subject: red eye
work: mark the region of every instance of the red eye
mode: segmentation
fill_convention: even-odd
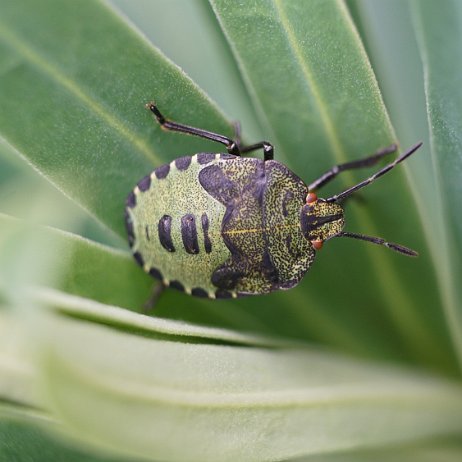
[[[316,202],[318,198],[316,193],[312,192],[309,192],[307,195],[306,199],[306,203],[309,204]]]
[[[313,240],[311,242],[315,250],[320,250],[323,246],[323,240]]]

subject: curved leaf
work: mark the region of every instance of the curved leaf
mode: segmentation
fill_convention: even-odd
[[[74,462],[123,462],[121,458],[116,459],[101,455],[90,454],[82,449],[58,440],[50,434],[53,426],[43,417],[38,413],[25,412],[22,410],[16,411],[0,405],[0,459],[6,461],[24,462],[28,461],[41,462],[59,461]]]
[[[130,313],[118,307],[103,304],[81,297],[74,296],[54,290],[46,289],[33,290],[33,297],[36,303],[44,304],[70,317],[95,322],[99,324],[115,327],[120,330],[148,337],[174,340],[191,343],[197,342],[204,343],[232,344],[241,345],[267,347],[272,348],[294,346],[296,343],[273,337],[266,337],[241,333],[224,329],[199,326],[182,322],[168,320],[160,318],[153,318]]]
[[[421,441],[412,446],[393,448],[384,448],[376,450],[354,451],[350,451],[337,454],[333,454],[320,456],[318,455],[294,460],[293,462],[368,462],[372,461],[377,462],[392,462],[398,460],[401,462],[433,462],[437,461],[452,462],[457,462],[461,459],[462,453],[462,446],[459,440],[444,439],[437,441]]]
[[[460,303],[462,296],[462,289],[460,285],[460,275],[462,271],[462,216],[459,198],[462,193],[461,177],[462,173],[462,97],[459,84],[462,80],[462,62],[454,58],[460,54],[460,45],[462,38],[462,5],[455,1],[449,1],[442,5],[437,6],[430,1],[413,2],[412,14],[415,20],[417,36],[424,70],[425,90],[428,113],[428,122],[436,187],[435,191],[441,211],[444,225],[444,233],[440,248],[441,255],[439,262],[440,279],[446,304],[446,313],[454,344],[457,350],[460,364],[462,365],[462,310]]]
[[[3,311],[6,308],[0,303],[0,420],[4,405],[9,406],[5,403],[16,403],[25,410],[28,408],[32,409],[38,407],[38,401],[36,397],[36,391],[33,385],[35,377],[35,369],[30,359],[24,339],[24,329],[12,320],[10,316],[5,315]]]
[[[437,280],[439,300],[435,303],[424,303],[422,315],[436,321],[435,314],[446,314],[445,324],[451,333],[445,341],[452,339],[457,350],[460,336],[458,315],[459,305],[457,264],[460,259],[457,240],[452,237],[456,225],[452,222],[460,215],[452,198],[457,196],[458,185],[444,179],[449,178],[460,168],[456,166],[461,156],[451,143],[458,139],[453,137],[460,118],[453,111],[457,106],[454,102],[458,95],[457,84],[458,61],[453,59],[457,48],[460,16],[454,12],[458,8],[453,2],[447,2],[436,12],[430,7],[410,2],[391,1],[386,4],[376,0],[364,1],[359,0],[353,2],[374,66],[379,78],[392,119],[401,138],[410,142],[418,136],[425,140],[422,155],[417,158],[411,168],[404,166],[413,194],[428,245],[428,251],[432,258],[433,279]],[[448,106],[435,118],[434,104],[444,103]],[[444,154],[437,153],[436,138],[446,144]],[[438,130],[433,133],[432,126],[453,127],[450,132]],[[443,162],[450,162],[449,166],[442,168]],[[431,24],[423,23],[425,17]],[[394,34],[388,33],[393,28]]]
[[[462,391],[451,384],[402,370],[376,366],[309,350],[271,350],[213,345],[188,344],[143,338],[92,325],[63,320],[48,327],[58,334],[51,337],[45,332],[41,369],[49,404],[57,415],[76,435],[97,446],[114,449],[121,454],[169,460],[241,460],[252,461],[277,460],[307,454],[411,440],[458,430],[462,423]]]

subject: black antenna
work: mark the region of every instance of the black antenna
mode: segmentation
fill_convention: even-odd
[[[347,232],[341,232],[334,237],[347,237],[367,241],[379,245],[383,245],[397,252],[401,253],[405,255],[414,257],[419,256],[417,252],[404,246],[394,243],[388,242],[381,238],[375,237],[359,234]]]
[[[406,152],[400,156],[394,161],[387,165],[383,168],[367,179],[357,184],[338,194],[332,196],[325,201],[327,202],[336,202],[343,199],[347,197],[356,191],[368,185],[395,167],[395,166],[403,161],[415,152],[422,146],[422,141],[412,147]],[[387,245],[382,242],[381,244]]]

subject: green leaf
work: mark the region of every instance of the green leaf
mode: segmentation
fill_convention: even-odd
[[[222,0],[212,0],[212,4],[232,48],[253,100],[261,115],[271,127],[279,149],[278,156],[282,156],[281,149],[293,168],[303,174],[309,173],[309,168],[330,167],[333,160],[337,162],[346,161],[348,155],[372,153],[379,146],[386,146],[394,141],[392,130],[382,103],[375,79],[347,12],[339,2],[309,2],[297,1],[286,3],[280,1],[260,0],[245,8],[238,2],[229,3]],[[363,118],[365,123],[358,127],[355,121]],[[319,158],[309,154],[309,151],[320,152]],[[333,29],[327,31],[325,26],[328,22]],[[300,152],[301,146],[306,146],[306,152]]]
[[[194,123],[200,125],[209,120],[209,128],[223,132],[229,130],[223,117],[206,96],[174,65],[124,21],[99,2],[76,3],[47,0],[39,4],[32,0],[2,3],[0,19],[0,99],[2,106],[0,117],[0,131],[6,140],[55,185],[110,229],[125,237],[123,226],[123,206],[126,197],[137,181],[158,165],[188,152],[195,153],[205,144],[179,136],[159,136],[159,129],[144,108],[145,103],[155,98],[168,110],[168,115],[180,114],[187,122],[188,114],[194,115]]]
[[[114,5],[135,24],[137,28],[170,59],[181,67],[201,88],[206,89],[209,96],[234,119],[238,118],[249,139],[261,139],[261,131],[252,102],[248,97],[239,71],[232,57],[231,52],[207,0],[172,2],[162,4],[151,2],[127,0],[110,0]],[[175,35],[171,33],[172,24],[176,31]]]
[[[33,290],[32,298],[35,302],[52,308],[72,318],[81,319],[115,327],[120,330],[148,337],[175,340],[191,343],[197,342],[241,345],[267,347],[271,348],[292,346],[296,343],[274,337],[266,337],[257,335],[245,334],[229,330],[199,326],[182,322],[168,320],[154,317],[141,316],[128,312],[120,307],[105,305],[86,298],[73,296],[59,291],[47,289]]]
[[[212,4],[229,42],[255,105],[268,129],[268,138],[276,143],[276,158],[283,159],[309,182],[333,164],[374,152],[396,140],[371,67],[348,12],[342,2],[260,0],[244,8],[243,3],[212,0]],[[425,357],[438,368],[452,355],[443,316],[432,308],[438,303],[437,292],[428,269],[430,265],[423,239],[418,236],[420,228],[403,176],[395,172],[363,193],[368,203],[368,209],[347,204],[347,229],[374,235],[398,236],[403,229],[408,230],[409,242],[419,242],[422,247],[420,261],[416,263],[369,245],[347,242],[329,244],[336,252],[323,252],[323,260],[304,282],[304,291],[288,295],[284,300],[289,312],[305,320],[307,310],[311,319],[324,318],[323,323],[340,324],[348,327],[358,340],[371,345],[368,333],[379,339],[384,330],[391,329],[401,351],[409,351],[415,361]],[[367,284],[351,265],[352,260],[362,273],[367,268]],[[390,190],[399,200],[399,210],[395,201],[390,201]],[[324,304],[320,296],[329,292],[329,302]],[[416,266],[426,269],[415,274],[411,273]],[[421,292],[423,277],[429,290]],[[352,185],[352,175],[343,177]],[[381,329],[370,330],[378,322]],[[363,300],[371,300],[366,308]],[[368,329],[364,328],[366,318]]]
[[[399,460],[401,462],[433,462],[437,461],[452,462],[457,462],[461,459],[462,453],[462,446],[460,441],[447,439],[436,441],[425,441],[413,446],[387,448],[370,450],[342,452],[338,454],[322,455],[310,456],[294,460],[293,462],[368,462],[372,461],[377,462],[391,462]]]
[[[79,296],[91,298],[103,303],[116,305],[140,312],[152,289],[152,279],[137,270],[129,253],[98,244],[73,234],[47,227],[34,226],[8,216],[0,214],[0,271],[3,281],[10,281],[10,287],[14,287],[18,290],[25,290],[28,284],[44,284]],[[22,264],[30,266],[32,261],[38,262],[32,280],[26,281],[23,268],[19,262],[21,253],[26,261]],[[44,264],[48,259],[52,259],[52,263]],[[16,249],[12,256],[11,249]]]
[[[144,338],[85,323],[62,320],[48,326],[56,334],[50,337],[44,329],[41,371],[48,404],[62,422],[77,436],[98,447],[110,448],[125,456],[155,457],[159,460],[246,461],[281,460],[299,455],[412,440],[454,431],[462,424],[462,389],[444,381],[387,367],[358,362],[318,351],[285,349],[279,350],[180,343]]]
[[[0,417],[3,404],[8,403],[12,403],[13,407],[22,407],[24,410],[37,408],[38,404],[36,397],[34,386],[36,376],[34,367],[30,357],[24,337],[24,330],[22,326],[13,320],[11,316],[7,316],[3,311],[5,307],[0,304]]]
[[[45,178],[23,160],[20,153],[0,137],[0,213],[31,221],[31,214],[35,223],[54,227],[83,235],[93,240],[115,247],[120,247],[122,242],[120,237],[108,233],[106,227],[101,225],[88,215],[71,199],[58,190]],[[39,205],[39,198],[46,202],[46,206]],[[34,209],[40,208],[43,214],[39,215]],[[34,206],[31,207],[31,197],[34,198]]]
[[[454,109],[458,107],[455,101],[459,94],[457,87],[458,60],[454,60],[461,21],[457,11],[458,6],[448,1],[436,12],[424,4],[398,1],[383,2],[359,0],[352,2],[363,31],[363,36],[380,81],[391,116],[400,137],[409,143],[418,138],[425,140],[422,155],[416,159],[411,168],[404,166],[423,227],[423,232],[428,243],[428,252],[432,259],[432,270],[438,283],[437,295],[439,299],[434,307],[447,317],[444,321],[451,333],[448,337],[460,355],[460,291],[457,265],[460,261],[460,245],[455,237],[460,212],[453,200],[460,188],[459,183],[449,180],[460,167],[460,150],[454,149],[455,135],[461,114],[455,114]],[[430,305],[426,303],[421,306],[426,311],[422,316],[434,316],[428,309]],[[445,109],[436,116],[434,106],[445,104]],[[449,131],[432,130],[437,126],[453,128]],[[444,169],[442,159],[446,159]]]
[[[0,405],[0,459],[5,461],[26,462],[46,462],[55,461],[78,462],[124,462],[122,460],[89,453],[79,448],[59,440],[50,434],[53,427],[45,416],[41,416],[39,412],[27,412],[21,409],[17,410],[11,407]]]
[[[462,5],[455,1],[449,1],[440,6],[425,0],[412,3],[412,14],[415,24],[420,52],[423,64],[426,100],[428,112],[428,122],[436,188],[434,192],[441,210],[441,218],[444,225],[443,234],[440,245],[439,271],[448,324],[450,326],[453,342],[457,349],[460,364],[462,364],[462,310],[460,304],[462,289],[460,285],[460,276],[462,269],[462,212],[459,198],[462,193],[461,177],[462,171],[462,96],[459,85],[462,80],[462,62],[454,58],[460,54],[462,14]]]

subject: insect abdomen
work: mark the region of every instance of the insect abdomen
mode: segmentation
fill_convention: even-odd
[[[127,200],[126,215],[127,227],[132,250],[139,264],[148,272],[168,285],[175,287],[193,295],[215,297],[218,289],[210,282],[213,271],[229,257],[230,253],[221,236],[221,225],[226,208],[206,192],[199,183],[198,178],[200,171],[208,165],[217,161],[221,155],[203,153],[190,157],[183,157],[158,168],[139,183]]]

